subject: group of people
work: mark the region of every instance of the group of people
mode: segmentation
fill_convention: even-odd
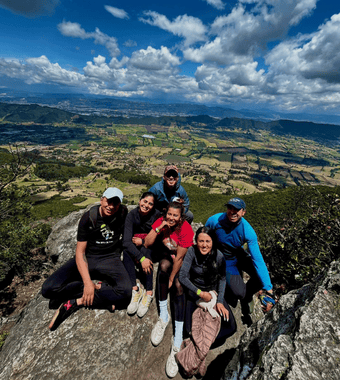
[[[198,229],[195,236],[191,226],[193,215],[189,208],[189,199],[181,183],[180,173],[175,165],[169,165],[165,169],[163,178],[140,197],[138,207],[129,212],[122,203],[123,197],[121,190],[112,187],[105,190],[98,206],[93,207],[83,215],[79,222],[75,257],[69,260],[48,278],[42,286],[42,295],[49,299],[49,308],[57,309],[48,327],[53,331],[69,316],[82,307],[103,308],[112,312],[117,308],[126,308],[129,315],[137,314],[141,318],[146,314],[157,290],[159,317],[151,333],[151,341],[154,346],[160,345],[170,320],[168,301],[169,292],[174,333],[165,371],[170,378],[176,376],[180,366],[193,368],[191,363],[186,363],[186,355],[179,355],[186,345],[184,338],[193,339],[194,328],[204,331],[202,319],[196,314],[203,308],[209,311],[213,319],[219,322],[214,335],[209,344],[221,344],[236,331],[236,322],[229,304],[234,307],[240,298],[244,322],[249,325],[253,295],[259,291],[266,300],[262,309],[268,312],[275,303],[271,281],[260,251],[256,235],[249,223],[243,218],[246,212],[245,202],[239,198],[228,200],[226,212],[214,215],[207,220],[206,225]],[[153,283],[154,262],[159,262],[155,285]],[[244,269],[251,277],[245,285],[242,275]],[[247,242],[248,252],[242,248]],[[139,285],[137,281],[136,269],[139,274]]]

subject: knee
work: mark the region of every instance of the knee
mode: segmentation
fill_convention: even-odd
[[[194,217],[194,216],[192,212],[188,210],[185,214],[185,218],[189,224],[192,224]]]
[[[244,286],[239,286],[241,287],[234,288],[233,291],[234,296],[238,299],[244,299],[246,294],[246,287]]]
[[[48,299],[52,298],[53,292],[52,288],[49,283],[48,279],[43,283],[41,291],[43,297]]]
[[[183,288],[181,284],[177,278],[174,282],[174,284],[176,292],[176,296],[182,296],[184,293]]]
[[[116,291],[120,294],[122,298],[131,298],[132,294],[132,284],[130,280],[131,279],[126,278],[124,282],[122,282],[117,286]]]
[[[171,265],[168,261],[164,260],[159,263],[159,270],[161,274],[165,274],[168,275],[168,274],[170,270]]]

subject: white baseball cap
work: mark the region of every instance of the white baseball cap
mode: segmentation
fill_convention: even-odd
[[[109,200],[115,197],[118,197],[120,200],[121,203],[123,199],[123,195],[122,191],[117,188],[113,187],[109,187],[111,188],[106,189],[103,194],[102,197],[104,197],[108,199]]]

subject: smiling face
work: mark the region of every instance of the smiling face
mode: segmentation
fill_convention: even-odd
[[[236,223],[245,215],[246,211],[247,210],[241,209],[237,209],[233,206],[232,205],[228,205],[227,208],[227,216],[230,222],[235,223]]]
[[[175,226],[180,222],[181,216],[181,210],[170,207],[167,212],[166,215],[165,219],[168,223],[170,227],[174,227]]]
[[[139,210],[142,215],[146,215],[147,214],[153,209],[154,205],[154,197],[150,196],[148,196],[139,200]]]
[[[165,185],[170,189],[174,188],[176,185],[179,179],[178,174],[175,170],[169,170],[163,177]]]
[[[103,217],[107,216],[111,216],[117,212],[121,203],[118,197],[113,198],[109,200],[105,197],[102,197],[100,203],[100,213]]]
[[[212,249],[213,243],[212,239],[208,234],[201,232],[197,237],[197,242],[196,242],[198,250],[199,250],[202,255],[206,255],[210,253]]]

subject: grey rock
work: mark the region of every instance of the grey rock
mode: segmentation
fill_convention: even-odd
[[[340,261],[332,263],[329,269],[313,283],[291,292],[281,298],[279,303],[267,316],[251,326],[244,334],[234,356],[230,361],[224,373],[224,380],[242,380],[246,379],[253,380],[261,379],[266,380],[284,379],[289,380],[340,380]]]
[[[12,319],[13,325],[0,354],[0,380],[52,380],[56,379],[71,380],[111,380],[122,379],[127,380],[166,379],[165,370],[166,361],[170,352],[172,329],[169,324],[162,342],[158,347],[153,347],[150,341],[151,331],[158,318],[156,302],[152,303],[149,312],[141,319],[136,316],[129,317],[124,310],[118,310],[112,313],[106,310],[95,310],[81,309],[72,315],[53,332],[49,332],[48,325],[55,311],[48,308],[48,302],[39,292],[19,315]],[[56,261],[55,269],[75,254],[77,226],[84,210],[71,214],[57,223],[53,228],[47,242],[47,254]],[[221,379],[225,366],[224,361],[226,353],[232,354],[245,328],[240,321],[240,308],[233,309],[239,327],[237,332],[222,346],[210,351],[207,359],[208,369],[206,379]],[[195,231],[201,224],[193,224]],[[181,379],[179,373],[174,379]],[[3,319],[3,323],[9,322]]]

